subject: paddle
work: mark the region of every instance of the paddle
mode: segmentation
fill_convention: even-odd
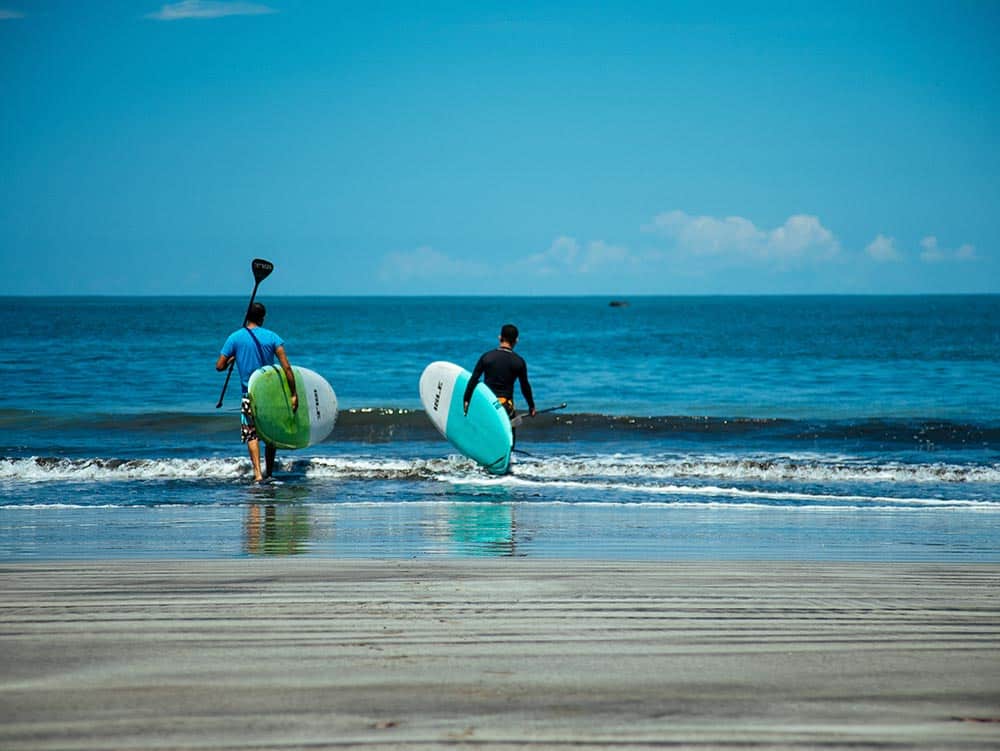
[[[246,315],[244,316],[243,325],[245,325],[254,301],[257,290],[260,284],[266,277],[270,275],[274,268],[272,263],[266,260],[260,259],[253,259],[251,266],[252,272],[255,280],[255,284],[248,305]],[[230,364],[227,374],[216,408],[221,408],[228,385],[235,363],[235,358]]]
[[[552,407],[540,410],[536,410],[535,415],[531,415],[530,413],[526,413],[516,416],[511,422],[511,426],[515,428],[521,425],[522,421],[526,418],[563,409],[567,406],[566,402],[562,404]]]

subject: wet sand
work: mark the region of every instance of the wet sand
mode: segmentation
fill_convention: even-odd
[[[0,565],[0,749],[474,748],[478,749],[731,748],[859,748],[992,749],[1000,747],[1000,566],[947,564],[643,563],[517,560],[386,561],[251,559],[216,561],[134,561]]]

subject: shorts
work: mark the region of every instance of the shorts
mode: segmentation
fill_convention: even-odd
[[[509,419],[513,420],[516,415],[516,412],[513,401],[504,397],[498,397],[498,401],[504,408],[509,418]]]
[[[258,436],[256,430],[250,404],[250,399],[248,394],[244,394],[242,398],[240,411],[241,417],[241,439],[243,443],[258,440]]]

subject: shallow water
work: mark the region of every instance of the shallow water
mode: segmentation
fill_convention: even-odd
[[[223,379],[211,365],[245,302],[231,299],[15,299],[3,301],[9,339],[5,367],[18,369],[0,403],[0,559],[135,557],[229,557],[262,554],[401,557],[496,555],[599,558],[997,561],[1000,553],[1000,297],[949,298],[639,298],[623,309],[594,298],[504,299],[274,299],[267,323],[285,337],[291,360],[324,373],[338,393],[343,412],[330,439],[306,450],[280,453],[279,482],[260,488],[249,484],[249,463],[238,441],[238,386],[230,389],[224,409],[213,410]],[[516,321],[539,407],[568,401],[566,410],[527,421],[520,431],[513,475],[495,479],[455,454],[420,411],[416,385],[425,363],[445,358],[470,367],[506,320]]]

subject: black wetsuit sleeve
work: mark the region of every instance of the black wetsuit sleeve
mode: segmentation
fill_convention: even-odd
[[[483,373],[484,367],[484,356],[481,356],[477,362],[466,387],[463,399],[463,404],[470,402],[475,388]]]
[[[524,363],[519,377],[519,381],[522,393],[528,406],[529,410],[533,410],[535,407],[532,390],[528,380],[527,365]]]

